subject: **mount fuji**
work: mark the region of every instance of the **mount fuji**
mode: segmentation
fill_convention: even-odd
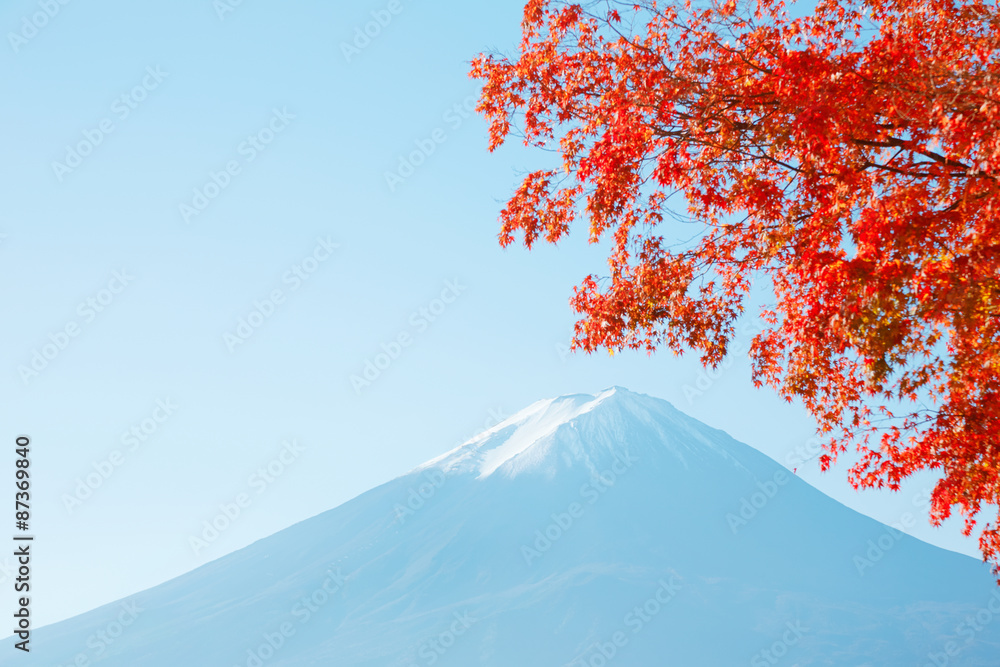
[[[352,500],[158,586],[32,633],[29,665],[118,667],[437,666],[559,667],[763,666],[994,667],[1000,664],[1000,590],[984,563],[919,541],[839,504],[756,450],[680,412],[665,401],[613,387],[597,395],[572,395],[539,401],[459,447]],[[15,651],[11,637],[0,644],[4,663]]]

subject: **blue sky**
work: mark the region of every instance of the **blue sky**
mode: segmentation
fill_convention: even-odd
[[[31,435],[37,623],[51,623],[171,578],[392,479],[540,398],[624,386],[662,399],[782,461],[811,438],[810,422],[801,410],[751,386],[747,363],[740,357],[713,378],[700,377],[696,358],[638,354],[577,356],[567,353],[574,317],[568,303],[573,284],[604,268],[601,248],[588,245],[580,228],[558,247],[499,249],[497,213],[525,171],[547,159],[511,145],[489,155],[484,122],[468,111],[478,89],[467,76],[469,60],[482,50],[512,51],[518,43],[521,3],[261,2],[34,2],[16,0],[0,9],[5,42],[0,61],[7,94],[1,107],[4,205],[0,213],[0,300],[5,313],[0,380],[4,439]],[[976,546],[953,526],[933,532],[926,524],[921,493],[930,483],[922,477],[899,495],[857,494],[846,485],[844,467],[821,477],[814,462],[799,465],[799,474],[843,502],[890,524],[914,515],[912,534],[972,555]],[[250,499],[216,539],[204,540],[204,526],[243,498]]]

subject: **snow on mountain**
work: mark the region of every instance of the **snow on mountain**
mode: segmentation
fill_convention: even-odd
[[[670,438],[671,426],[675,435],[685,433],[698,444],[690,453],[714,451],[726,458],[727,450],[712,439],[703,437],[700,429],[690,427],[691,420],[665,402],[631,393],[619,387],[614,387],[594,396],[580,394],[538,401],[448,453],[421,466],[417,470],[438,469],[450,474],[474,472],[479,480],[498,472],[510,478],[524,471],[545,469],[550,477],[559,471],[559,460],[568,465],[572,459],[593,462],[593,457],[619,451],[625,428],[642,429],[644,437],[635,439],[631,444],[648,443],[660,448],[673,439],[683,447],[686,438]],[[585,440],[574,436],[572,429],[583,422],[591,428]],[[588,413],[596,410],[600,414],[594,419],[590,419]],[[683,461],[682,448],[673,452]],[[738,460],[729,456],[730,464],[739,465]],[[570,424],[570,431],[561,428]]]
[[[828,498],[761,453],[681,413],[664,401],[614,388],[594,396],[574,395],[539,401],[454,450],[348,502],[154,588],[35,632],[29,665],[192,666],[352,665],[410,667],[417,665],[561,666],[851,666],[1000,666],[1000,592],[983,563],[918,541],[861,515]],[[7,639],[0,655],[11,656],[13,639]]]

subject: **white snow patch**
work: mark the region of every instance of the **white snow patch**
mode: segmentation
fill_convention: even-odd
[[[446,472],[475,473],[479,479],[490,476],[506,463],[523,454],[537,443],[553,433],[561,426],[598,406],[603,401],[616,393],[617,388],[612,388],[593,396],[582,394],[538,401],[504,421],[479,434],[460,446],[419,466],[418,470],[435,467]],[[510,430],[511,426],[516,427],[504,437],[497,437],[499,433]]]

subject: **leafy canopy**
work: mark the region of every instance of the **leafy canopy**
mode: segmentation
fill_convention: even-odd
[[[610,239],[609,277],[587,276],[570,300],[580,317],[575,329],[574,348],[696,350],[708,366],[722,361],[755,279],[773,288],[774,304],[761,313],[769,326],[751,342],[754,383],[772,385],[786,400],[800,399],[828,438],[820,464],[825,470],[850,446],[861,452],[848,477],[855,487],[898,487],[903,479],[924,468],[942,475],[932,494],[931,521],[938,524],[959,507],[969,536],[981,512],[992,512],[1000,499],[1000,216],[997,175],[1000,167],[1000,10],[982,0],[820,0],[811,14],[792,19],[779,0],[697,6],[654,2],[572,4],[530,0],[525,7],[520,50],[514,59],[485,53],[474,60],[471,75],[484,83],[478,110],[489,120],[492,151],[516,132],[528,146],[558,146],[563,169],[530,172],[501,212],[500,244],[561,240],[578,216],[587,219],[591,242]],[[672,195],[686,199],[688,217],[700,225],[698,238],[678,248],[665,235]],[[982,553],[1000,575],[1000,528],[988,522],[979,540]]]

